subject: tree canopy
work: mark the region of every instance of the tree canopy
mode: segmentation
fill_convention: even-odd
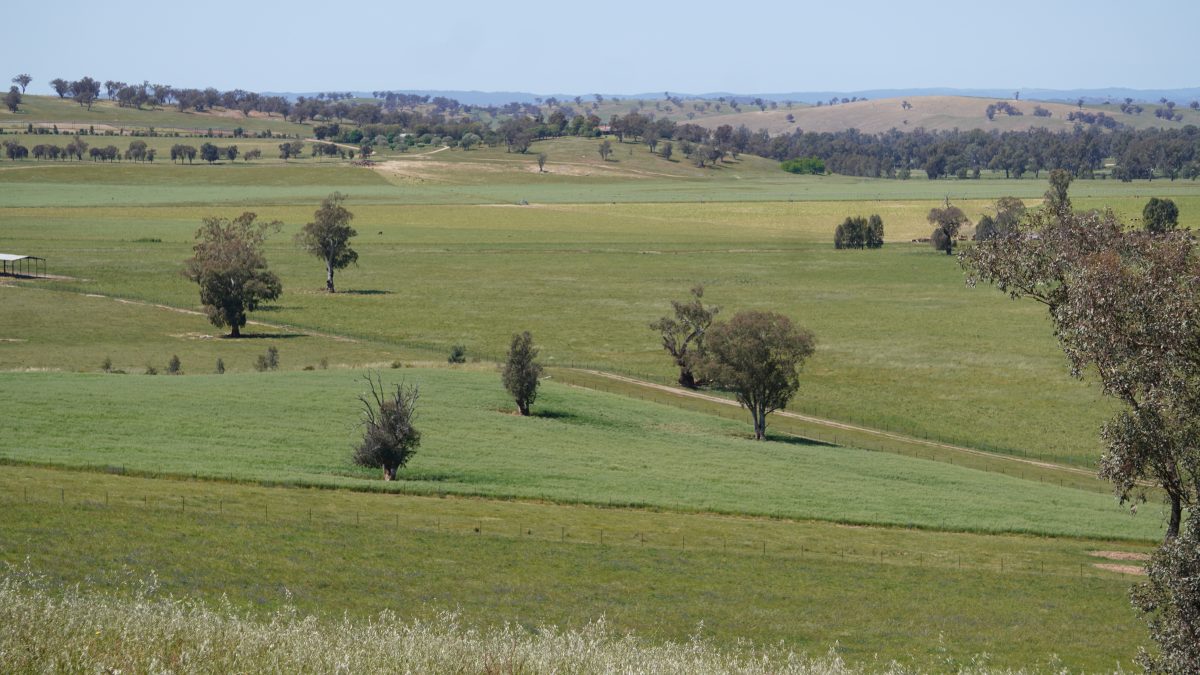
[[[1146,231],[1154,233],[1164,233],[1177,229],[1179,212],[1173,199],[1152,197],[1143,208],[1143,224]]]
[[[513,335],[502,372],[502,380],[506,389],[514,399],[521,416],[530,415],[530,406],[536,401],[539,382],[542,372],[542,366],[537,360],[538,348],[534,345],[532,335],[527,331]]]
[[[776,313],[752,310],[740,312],[726,322],[716,324],[708,332],[706,338],[707,356],[703,370],[716,386],[732,391],[740,404],[751,412],[756,440],[764,440],[767,415],[786,406],[799,388],[799,370],[806,359],[815,351],[815,340],[812,332],[794,325],[787,316]]]
[[[692,389],[697,387],[696,371],[705,357],[704,344],[705,334],[721,309],[717,306],[705,306],[702,301],[704,290],[703,285],[697,285],[691,289],[692,300],[686,301],[671,301],[674,316],[665,316],[650,324],[650,329],[659,333],[663,347],[672,357],[680,370],[678,381],[681,386]]]
[[[221,217],[206,217],[196,235],[197,243],[193,246],[194,256],[185,262],[184,276],[199,285],[200,299],[211,322],[218,327],[230,326],[232,337],[239,337],[241,328],[247,321],[246,313],[255,310],[263,303],[277,299],[282,294],[282,285],[278,277],[269,270],[262,247],[268,234],[280,230],[280,221],[258,222],[254,212],[245,212],[233,220]]]
[[[357,263],[358,254],[350,245],[350,239],[357,235],[356,230],[349,224],[354,215],[342,205],[349,196],[335,191],[323,200],[319,209],[314,212],[314,220],[306,224],[296,236],[296,242],[302,249],[324,261],[326,266],[326,290],[331,293],[335,292],[334,271]]]
[[[1200,251],[1188,233],[1176,231],[1158,233],[1129,229],[1111,212],[1075,212],[1066,193],[1070,178],[1060,176],[1047,194],[1047,206],[1021,221],[1012,232],[978,243],[960,256],[970,283],[989,282],[1013,297],[1031,297],[1046,305],[1063,350],[1076,376],[1095,372],[1104,394],[1121,404],[1117,414],[1101,429],[1105,445],[1099,474],[1112,482],[1121,501],[1144,501],[1148,482],[1159,487],[1170,505],[1166,542],[1149,567],[1150,583],[1140,588],[1133,601],[1148,617],[1152,634],[1166,653],[1188,663],[1200,663],[1200,589],[1192,580],[1200,571],[1195,554],[1183,555],[1177,537],[1195,546],[1200,519],[1194,512],[1181,535],[1183,509],[1196,504],[1200,489],[1200,357]]]
[[[363,438],[355,448],[353,461],[360,466],[382,469],[384,481],[395,480],[398,469],[404,467],[414,454],[421,441],[421,432],[414,427],[419,390],[416,385],[397,384],[394,391],[389,394],[378,374],[367,373],[364,377],[369,385],[369,392],[358,396],[361,407]]]

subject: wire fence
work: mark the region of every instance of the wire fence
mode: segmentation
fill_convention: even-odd
[[[636,549],[710,555],[770,557],[794,562],[808,560],[818,563],[890,565],[974,572],[1048,575],[1091,579],[1140,574],[1143,554],[1123,552],[1113,558],[1125,562],[1119,565],[1094,561],[1064,561],[1061,556],[1040,556],[1032,553],[994,554],[977,551],[940,551],[921,549],[903,549],[855,542],[849,535],[841,545],[800,540],[794,535],[729,531],[745,523],[704,531],[683,526],[666,529],[619,523],[582,523],[565,519],[499,517],[495,515],[467,515],[429,508],[415,514],[411,509],[373,505],[370,510],[315,499],[291,499],[288,503],[243,499],[229,495],[192,492],[177,495],[112,489],[80,490],[63,487],[14,487],[1,498],[13,505],[69,509],[85,513],[104,511],[135,523],[169,515],[173,518],[188,517],[203,525],[268,526],[274,530],[284,527],[311,532],[344,532],[347,527],[364,528],[364,534],[370,536],[384,526],[416,534],[474,537],[527,542],[536,546],[572,545],[597,547],[614,552]]]

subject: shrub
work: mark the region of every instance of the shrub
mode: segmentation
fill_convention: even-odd
[[[821,175],[826,174],[826,167],[824,161],[817,157],[810,157],[806,158],[798,158],[785,161],[781,164],[781,168],[785,171],[796,174]]]
[[[454,345],[448,357],[448,363],[457,364],[466,363],[466,350],[464,345]]]
[[[276,370],[279,364],[278,349],[272,346],[267,349],[266,353],[258,356],[256,360],[255,367],[256,371],[263,372],[269,370]]]
[[[216,374],[224,374],[225,370],[225,365],[222,358],[218,358],[216,362]]]
[[[181,361],[177,355],[173,355],[169,361],[167,368],[167,374],[176,375],[182,374]]]
[[[113,363],[111,357],[105,357],[101,365],[102,372],[111,373],[113,369]]]

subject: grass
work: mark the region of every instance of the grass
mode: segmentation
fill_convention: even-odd
[[[696,283],[705,283],[710,301],[726,309],[761,308],[784,312],[816,333],[819,343],[794,410],[970,445],[1079,463],[1093,462],[1099,451],[1096,431],[1107,412],[1096,391],[1071,379],[1040,306],[1013,302],[988,289],[968,289],[955,262],[920,245],[894,244],[873,252],[834,251],[826,242],[829,227],[847,208],[838,202],[741,204],[572,205],[540,208],[382,205],[351,190],[361,264],[338,274],[339,287],[356,293],[326,295],[320,263],[294,248],[289,237],[310,217],[317,204],[220,208],[208,206],[6,209],[7,246],[48,257],[52,272],[76,278],[42,285],[198,309],[195,288],[178,274],[201,216],[255,207],[263,218],[282,218],[289,226],[271,241],[268,257],[285,282],[283,299],[256,319],[352,337],[397,351],[428,350],[440,355],[463,343],[471,355],[498,359],[513,331],[532,330],[549,364],[583,364],[671,381],[672,369],[647,326]],[[18,365],[94,370],[103,352],[68,361],[37,357],[40,336],[64,319],[102,326],[108,305],[96,303],[88,314],[62,314],[31,299],[26,320],[10,325],[1,337],[26,340]],[[855,204],[855,212],[881,211],[895,239],[923,232],[929,203]],[[119,339],[130,344],[163,338],[148,315],[146,326]]]
[[[14,467],[0,471],[0,500],[8,516],[0,522],[0,558],[45,574],[50,588],[78,583],[121,599],[154,571],[161,592],[217,604],[223,599],[259,618],[285,606],[335,620],[346,611],[354,622],[388,609],[407,622],[455,606],[464,625],[486,628],[508,624],[529,632],[548,624],[575,630],[602,616],[614,633],[633,631],[652,644],[701,634],[721,648],[736,648],[739,638],[819,655],[834,646],[851,664],[884,665],[891,659],[932,670],[951,668],[985,652],[995,668],[1058,663],[1073,670],[1114,669],[1146,638],[1123,599],[1130,578],[1095,568],[1094,550],[1132,550],[1129,546],[1103,541],[1014,536],[985,536],[539,504],[253,487],[215,483],[180,482]]]
[[[421,423],[424,434],[421,452],[395,485],[378,481],[377,471],[352,466],[348,455],[355,438],[356,396],[365,386],[355,372],[339,371],[161,377],[27,373],[0,375],[0,401],[18,425],[5,431],[5,459],[69,466],[119,466],[137,472],[428,494],[457,494],[754,515],[980,532],[1007,532],[1154,540],[1163,524],[1153,511],[1133,518],[1107,495],[909,457],[781,439],[769,444],[751,441],[746,424],[546,382],[532,419],[515,416],[495,372],[409,369],[388,373],[390,380],[414,383],[422,388]],[[64,428],[59,410],[75,410],[76,424]]]

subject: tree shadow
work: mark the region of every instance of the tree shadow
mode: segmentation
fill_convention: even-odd
[[[547,419],[570,421],[579,421],[583,419],[580,415],[571,412],[558,410],[532,410],[530,416]]]
[[[335,294],[372,296],[373,295],[388,295],[393,294],[394,291],[377,289],[350,289],[348,290],[337,291]]]
[[[233,340],[273,339],[287,339],[308,337],[308,335],[301,333],[243,333],[238,337],[233,337],[229,335],[225,335],[221,336],[222,339]]]
[[[782,435],[768,431],[766,435],[766,440],[772,442],[776,442],[805,447],[817,447],[830,448],[841,447],[829,442],[789,435]]]

